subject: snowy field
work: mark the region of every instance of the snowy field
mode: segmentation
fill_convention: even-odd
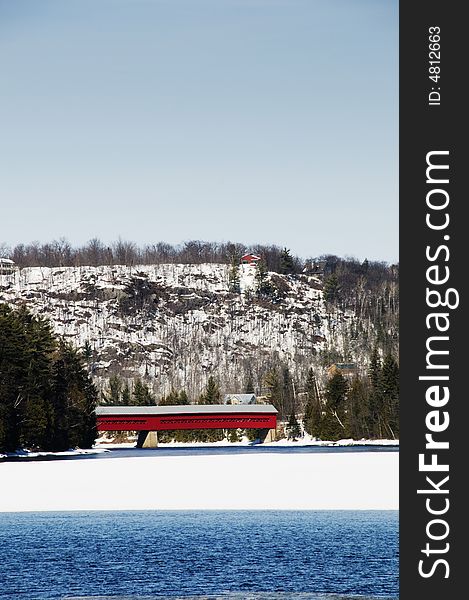
[[[0,512],[30,511],[103,510],[176,510],[233,509],[320,510],[325,509],[370,510],[398,509],[398,452],[360,452],[312,454],[258,454],[159,456],[156,450],[154,456],[38,461],[0,463]]]

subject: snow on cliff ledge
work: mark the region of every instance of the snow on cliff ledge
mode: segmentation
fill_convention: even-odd
[[[223,385],[240,386],[248,364],[254,373],[274,359],[282,359],[294,370],[309,363],[313,355],[334,337],[349,317],[326,314],[321,281],[315,277],[303,275],[292,277],[269,273],[270,278],[278,292],[275,302],[261,301],[255,298],[255,267],[244,265],[239,267],[240,293],[230,292],[230,266],[223,264],[159,264],[161,265],[35,268],[24,268],[11,275],[0,275],[0,300],[13,305],[25,304],[36,314],[49,318],[55,331],[80,348],[88,341],[93,352],[93,373],[102,382],[115,372],[131,378],[137,375],[147,377],[162,394],[173,386],[186,388],[189,393],[198,393],[209,372],[217,375]]]

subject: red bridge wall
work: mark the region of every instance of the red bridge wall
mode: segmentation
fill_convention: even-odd
[[[262,414],[256,415],[251,413],[231,415],[222,414],[174,415],[100,415],[97,419],[97,427],[99,431],[153,431],[176,430],[205,429],[276,429],[276,414]]]

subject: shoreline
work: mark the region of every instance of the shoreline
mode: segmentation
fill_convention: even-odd
[[[335,441],[303,440],[294,441],[284,439],[260,444],[255,442],[246,441],[236,442],[229,442],[225,440],[218,442],[178,442],[160,443],[156,449],[185,448],[241,448],[246,447],[279,448],[338,447],[360,447],[387,448],[394,447],[399,450],[399,440],[384,439],[380,440],[359,440],[347,439]],[[92,449],[83,449],[79,448],[56,452],[50,451],[34,451],[23,449],[16,452],[0,454],[0,462],[17,462],[33,460],[58,460],[72,457],[75,458],[86,457],[99,454],[117,449],[136,449],[136,441],[118,443],[99,441]]]

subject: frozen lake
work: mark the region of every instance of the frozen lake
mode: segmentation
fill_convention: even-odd
[[[88,510],[264,510],[396,510],[398,506],[398,454],[396,450],[357,447],[295,448],[268,447],[200,448],[161,448],[153,450],[121,449],[95,456],[63,460],[0,462],[0,476],[3,492],[0,496],[0,512]]]

